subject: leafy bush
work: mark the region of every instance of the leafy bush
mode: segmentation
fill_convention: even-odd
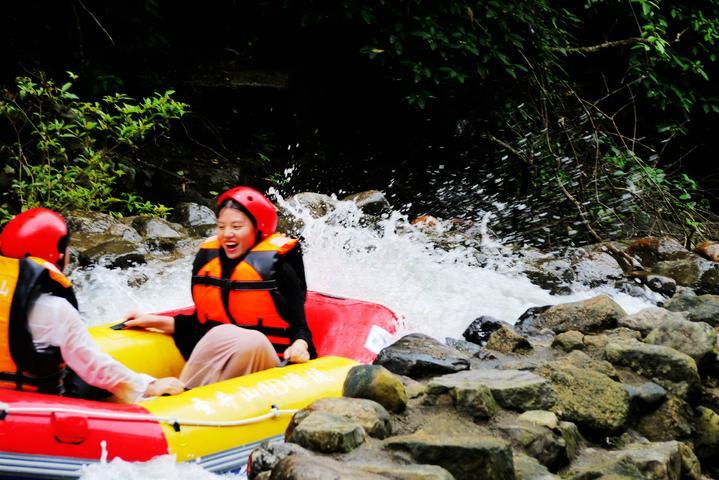
[[[171,121],[179,119],[187,112],[187,105],[173,99],[170,91],[137,101],[124,94],[107,95],[96,101],[84,101],[71,91],[77,76],[68,72],[70,79],[61,86],[48,79],[16,78],[16,90],[4,90],[0,99],[0,116],[9,123],[16,140],[12,145],[1,147],[7,158],[4,171],[11,179],[10,191],[4,193],[5,203],[0,213],[6,218],[12,210],[42,206],[61,211],[80,209],[110,212],[117,215],[142,213],[163,216],[167,215],[168,207],[150,203],[135,195],[119,192],[118,180],[133,168],[130,155],[135,155],[146,142],[168,134]]]

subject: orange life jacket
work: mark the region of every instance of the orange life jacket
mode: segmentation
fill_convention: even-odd
[[[194,263],[192,282],[192,293],[199,321],[203,323],[210,321],[224,323],[232,323],[242,327],[258,330],[267,336],[280,355],[291,343],[288,331],[289,325],[280,315],[275,302],[278,296],[276,284],[276,265],[279,259],[294,249],[299,241],[280,234],[273,234],[253,247],[237,265],[229,278],[222,279],[221,264],[219,256],[220,246],[215,236],[202,245]],[[227,295],[227,304],[223,303],[222,291],[230,291]]]
[[[40,293],[48,293],[65,298],[77,309],[77,302],[70,281],[52,264],[44,260],[32,257],[17,259],[0,256],[0,387],[60,394],[64,393],[63,378],[65,374],[65,367],[59,348],[54,346],[36,347],[27,324],[27,315],[34,296]]]

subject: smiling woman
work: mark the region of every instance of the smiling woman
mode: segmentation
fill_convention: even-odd
[[[315,356],[315,350],[305,316],[306,285],[299,241],[276,233],[277,215],[274,205],[263,195],[252,188],[240,186],[226,192],[218,198],[217,234],[203,243],[193,263],[192,289],[195,311],[188,315],[169,316],[132,313],[126,316],[125,326],[157,329],[174,335],[175,342],[187,361],[180,377],[189,387],[204,385],[273,367],[280,363],[280,358],[293,363],[303,363]]]

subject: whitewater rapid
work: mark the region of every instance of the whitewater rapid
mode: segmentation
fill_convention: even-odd
[[[490,235],[492,214],[484,214],[476,224],[457,228],[456,222],[442,221],[413,225],[405,215],[396,211],[386,214],[379,222],[369,221],[353,202],[336,201],[334,210],[319,218],[314,218],[308,209],[286,202],[277,194],[277,201],[289,215],[302,222],[301,232],[308,288],[317,291],[381,303],[394,311],[401,320],[401,333],[422,332],[443,341],[447,337],[460,337],[465,328],[478,316],[487,315],[513,323],[529,307],[580,300],[604,293],[614,298],[629,314],[651,305],[647,300],[632,297],[608,287],[592,289],[576,285],[571,295],[555,296],[533,284],[522,273],[522,259],[499,240]],[[168,262],[157,260],[125,270],[111,270],[100,267],[72,272],[71,278],[76,286],[84,320],[91,324],[116,321],[129,311],[161,311],[191,304],[189,288],[193,250],[199,242],[185,246],[185,254],[181,259]],[[138,465],[117,460],[105,465],[96,465],[86,472],[85,479],[200,478],[217,478],[190,465],[176,465],[169,459],[161,459]]]

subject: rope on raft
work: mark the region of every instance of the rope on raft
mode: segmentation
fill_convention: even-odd
[[[78,415],[96,419],[157,422],[171,425],[175,431],[180,431],[180,426],[207,427],[232,427],[253,424],[272,418],[276,418],[281,415],[290,415],[296,413],[298,409],[279,409],[276,405],[272,405],[269,413],[238,420],[222,421],[177,419],[179,418],[157,416],[149,414],[123,413],[106,412],[73,408],[57,407],[10,407],[7,403],[0,402],[0,420],[4,420],[8,414],[25,414],[60,413]]]

